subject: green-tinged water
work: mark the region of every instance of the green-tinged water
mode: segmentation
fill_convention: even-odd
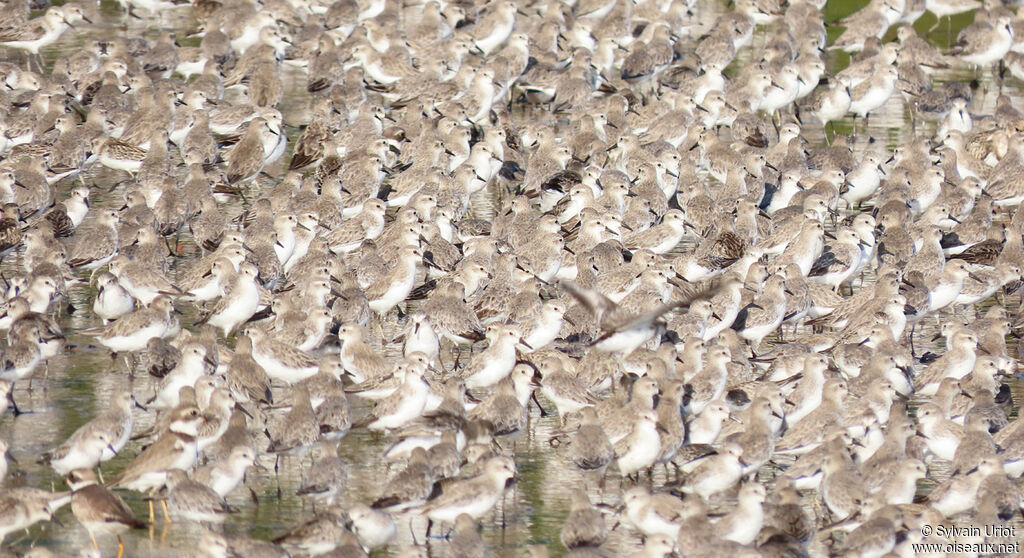
[[[68,350],[36,373],[30,392],[28,382],[19,383],[14,395],[25,415],[0,417],[0,438],[9,442],[14,460],[5,487],[27,486],[63,490],[63,480],[37,461],[41,453],[59,445],[77,428],[104,409],[110,394],[129,385],[140,402],[151,398],[160,382],[148,376],[128,376],[124,362],[95,345],[84,332],[101,325],[89,310],[96,290],[85,281],[71,287],[68,302],[75,312],[61,311],[60,320],[68,339]],[[483,520],[483,535],[495,557],[522,556],[529,544],[546,543],[555,557],[565,553],[559,541],[560,526],[568,512],[570,488],[586,485],[593,501],[618,506],[619,478],[611,473],[604,490],[569,464],[566,447],[549,443],[559,424],[557,416],[541,417],[535,406],[531,411],[530,429],[513,440],[500,440],[502,446],[514,445],[519,478],[495,511]],[[273,456],[262,454],[257,468],[250,469],[245,483],[228,498],[237,511],[222,526],[226,535],[247,535],[267,541],[314,514],[311,504],[294,495],[311,457],[286,457],[275,476]],[[197,44],[197,39],[185,37],[199,25],[180,8],[162,13],[160,19],[125,17],[116,1],[103,1],[93,24],[82,23],[42,53],[48,68],[57,57],[69,56],[86,41],[118,35],[155,38],[162,27],[172,27],[182,44]],[[396,467],[381,456],[392,440],[380,434],[357,430],[344,437],[336,451],[351,465],[343,502],[372,502]],[[858,133],[851,143],[858,153],[865,149],[871,137],[889,149],[907,142],[913,127],[903,99],[898,93],[885,106],[871,115],[868,127],[849,119],[831,124],[829,135]],[[63,524],[44,522],[4,540],[5,546],[20,554],[35,544],[71,553],[91,546],[88,534],[75,520],[68,507],[56,514]],[[184,523],[165,524],[159,520],[151,529],[125,534],[126,556],[178,556],[193,548],[200,534],[198,528]],[[291,140],[309,120],[305,72],[285,66],[286,97],[280,108]],[[958,65],[933,75],[936,82],[979,78],[980,85],[969,108],[976,116],[991,114],[1000,87],[987,69],[982,73]],[[109,189],[125,176],[97,166],[82,176],[92,187],[93,207],[121,207],[123,186]],[[920,34],[934,27],[927,39],[945,51],[961,27],[973,21],[970,13],[937,22],[929,13],[914,24]],[[399,538],[384,555],[394,553],[412,541],[411,527],[417,541],[423,542],[425,518],[404,516],[398,518]],[[693,42],[711,25],[716,14],[728,9],[725,4],[701,0],[695,10],[697,21],[685,41]],[[640,538],[625,525],[614,530],[606,547],[612,555],[623,556],[636,549]],[[103,465],[104,477],[114,477],[141,451],[141,441],[132,441],[120,455]],[[865,1],[828,2],[825,21],[833,22],[866,5]],[[736,64],[745,63],[770,34],[770,28],[758,28],[752,45],[739,54]],[[180,238],[186,256],[177,260],[172,276],[182,272],[196,252],[187,233]],[[849,64],[849,55],[831,50],[825,57],[831,74]],[[142,494],[119,491],[141,518],[148,513]],[[1000,88],[1021,107],[1021,83],[1008,76]],[[823,144],[826,136],[820,127],[804,127],[809,149]],[[521,125],[548,113],[539,110],[518,110],[513,113]],[[1,271],[6,277],[20,272],[18,257],[4,259]],[[137,411],[136,432],[150,428],[152,413]],[[441,556],[446,543],[438,537],[425,541],[433,556]],[[474,211],[483,216],[492,210],[493,199],[475,199]],[[268,173],[280,178],[289,159],[291,149]],[[101,538],[103,556],[114,555],[114,540]],[[58,198],[65,197],[76,182],[66,181],[58,185]],[[0,55],[21,63],[23,54],[0,49]],[[1020,294],[1002,299],[1009,309],[1016,310]],[[922,339],[930,338],[935,326],[931,319],[923,327]],[[238,214],[242,200],[226,206],[228,213]],[[777,471],[769,468],[760,475],[768,484]],[[829,27],[830,43],[842,32],[841,27]],[[354,401],[354,414],[359,417],[367,407]],[[1012,385],[1015,397],[1024,396],[1018,382]],[[942,350],[923,341],[919,350]],[[918,128],[933,129],[934,123],[918,122]],[[196,315],[185,312],[186,327]],[[654,482],[665,480],[659,467]],[[890,29],[884,40],[892,40],[896,29]],[[541,399],[553,414],[554,405]],[[730,509],[731,501],[718,507]]]

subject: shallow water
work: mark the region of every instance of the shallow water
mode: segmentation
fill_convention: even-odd
[[[10,455],[17,460],[6,484],[60,489],[63,481],[47,467],[36,463],[37,455],[60,444],[73,431],[104,408],[111,393],[130,382],[138,399],[146,401],[160,381],[147,376],[129,376],[122,361],[112,359],[104,349],[94,347],[80,331],[100,325],[89,309],[95,291],[84,282],[70,289],[70,305],[79,310],[61,317],[71,350],[49,362],[47,374],[37,373],[32,392],[20,383],[14,395],[25,414],[16,418],[8,413],[0,419],[0,437],[11,443]],[[514,444],[520,479],[494,514],[485,519],[483,534],[494,556],[521,556],[527,544],[546,543],[555,557],[565,552],[558,541],[561,524],[568,511],[568,487],[586,482],[594,501],[616,505],[618,478],[610,475],[605,492],[568,463],[565,451],[549,443],[558,425],[557,417],[542,417],[534,407],[529,430],[514,440],[503,440],[501,444]],[[312,513],[311,505],[294,496],[309,458],[287,457],[275,476],[273,458],[264,454],[259,460],[264,469],[251,469],[246,482],[257,501],[242,487],[228,499],[239,511],[223,525],[226,535],[246,533],[261,539],[271,538]],[[84,24],[65,34],[58,43],[42,53],[48,65],[56,57],[69,55],[86,40],[116,33],[156,37],[158,26],[168,25],[180,34],[196,27],[187,10],[173,10],[162,15],[162,22],[124,17],[116,2],[104,1],[94,25]],[[376,497],[382,481],[392,470],[381,456],[389,441],[382,436],[357,429],[342,440],[337,452],[351,464],[345,502],[367,502]],[[127,555],[177,556],[196,543],[198,528],[181,523],[166,525],[158,521],[150,530],[126,534]],[[34,526],[27,534],[12,534],[5,543],[20,553],[34,544],[67,551],[90,547],[89,537],[66,508],[57,513],[64,526],[45,522]],[[871,118],[867,129],[858,121],[855,149],[864,149],[870,136],[890,149],[904,142],[911,132],[910,114],[898,94]],[[292,139],[308,118],[305,73],[288,68],[285,100],[281,108]],[[979,76],[964,67],[938,74],[936,81],[981,77],[971,108],[975,115],[990,114],[999,88],[988,71]],[[93,169],[82,178],[94,185],[94,206],[121,206],[122,187],[106,193],[102,191],[124,177],[105,169]],[[623,555],[634,549],[638,538],[626,528],[615,529],[606,547],[614,555]],[[120,471],[140,450],[140,442],[132,442],[122,454],[102,467],[108,479]],[[721,3],[699,2],[700,19],[690,41],[725,8]],[[867,2],[830,2],[826,11],[828,21],[842,17]],[[390,548],[398,549],[411,541],[409,519],[399,519],[399,540]],[[146,512],[146,503],[134,492],[120,492],[141,518]],[[1020,105],[1022,84],[1009,76],[1001,87]],[[826,140],[822,128],[804,127],[811,148]],[[845,67],[849,57],[841,53],[828,56],[830,73]],[[759,27],[753,44],[737,58],[740,64],[769,34]],[[514,113],[524,123],[546,112],[526,109]],[[921,33],[931,27],[935,18],[928,13],[915,25]],[[151,414],[137,413],[136,432],[146,430]],[[416,517],[412,523],[417,540],[422,540],[425,520]],[[2,263],[5,274],[16,273],[19,264],[14,257]],[[838,133],[849,133],[856,125],[848,120],[833,125]],[[952,34],[972,19],[968,14],[953,19]],[[487,199],[479,199],[474,209],[483,216],[491,209]],[[436,556],[446,544],[437,538],[426,542]],[[949,44],[943,26],[934,35],[935,44]],[[287,155],[267,172],[280,177]],[[58,186],[60,198],[74,185],[68,180]],[[1019,294],[1004,300],[1008,308],[1016,310]],[[105,556],[113,552],[112,540],[101,540]],[[1024,395],[1020,381],[1012,385],[1015,397]],[[774,472],[766,469],[762,474],[768,481]],[[242,208],[236,203],[227,210],[237,212]],[[925,324],[925,339],[934,324]],[[184,234],[180,241],[188,247],[189,239]],[[358,417],[363,409],[357,406],[353,414]]]

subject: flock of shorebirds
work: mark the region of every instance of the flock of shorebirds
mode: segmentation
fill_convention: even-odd
[[[127,22],[190,18],[190,33],[128,34],[115,25],[55,61],[39,54],[102,22],[96,4],[39,5],[13,0],[0,6],[0,247],[5,263],[0,370],[0,435],[49,411],[31,406],[32,394],[54,381],[47,361],[111,353],[99,375],[123,378],[102,411],[40,457],[0,444],[0,538],[10,552],[48,555],[24,531],[36,523],[72,517],[89,533],[81,554],[123,553],[122,533],[157,522],[201,524],[195,557],[314,555],[356,557],[384,547],[403,556],[479,557],[514,552],[576,556],[877,556],[922,553],[918,543],[956,543],[1016,554],[1019,536],[940,527],[1013,525],[1021,511],[1024,433],[1010,390],[1019,350],[1006,341],[1017,325],[1024,255],[1024,117],[1003,85],[1024,74],[1024,21],[997,0],[874,0],[841,21],[825,23],[819,0],[736,0],[729,5],[681,0],[389,1],[383,0],[119,0]],[[517,475],[517,436],[557,413],[546,448],[576,472],[563,494],[572,503],[558,541],[517,541],[512,551],[486,545]],[[240,506],[260,505],[245,475],[268,477],[297,470],[308,506],[269,542],[226,533],[218,525]],[[377,431],[391,468],[369,494],[346,491],[346,476],[363,463],[338,457],[338,442],[355,428]],[[911,26],[926,10],[941,18],[973,10],[973,20],[943,52]],[[871,113],[905,111],[912,128],[897,147],[866,139]],[[299,122],[282,114],[290,81],[305,76],[309,97]],[[38,458],[68,484],[65,491],[32,472],[14,472]],[[150,516],[124,503],[127,493],[144,497]],[[850,64],[838,71],[831,49],[850,53]],[[156,376],[151,391],[127,380]],[[826,25],[846,28],[827,45]],[[92,329],[69,330],[71,316]],[[123,469],[100,468],[117,455]]]

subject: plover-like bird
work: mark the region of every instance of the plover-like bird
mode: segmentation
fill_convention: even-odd
[[[88,531],[95,549],[100,549],[95,534],[112,534],[117,537],[118,547],[118,557],[122,557],[124,546],[120,534],[129,529],[137,529],[145,527],[145,523],[135,517],[134,513],[124,500],[100,484],[91,469],[74,469],[67,475],[67,484],[72,491],[71,506],[73,515]]]

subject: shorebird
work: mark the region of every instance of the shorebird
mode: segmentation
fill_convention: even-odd
[[[310,377],[317,373],[319,369],[319,363],[307,353],[274,338],[269,336],[262,328],[255,326],[246,329],[246,334],[251,340],[252,349],[251,354],[253,359],[264,371],[268,377],[290,384],[294,384]]]
[[[764,338],[776,330],[783,321],[786,301],[784,278],[778,273],[768,278],[763,287],[762,292],[749,306],[742,311],[731,327],[736,330],[740,337],[749,341],[751,350],[756,350]]]
[[[853,279],[853,275],[858,271],[861,265],[862,254],[861,249],[863,243],[857,232],[852,229],[842,229],[836,233],[836,241],[826,247],[821,256],[814,262],[808,276],[837,289],[841,285]]]
[[[145,449],[131,461],[122,473],[109,482],[108,486],[125,488],[153,493],[167,482],[168,471],[172,469],[189,470],[199,456],[195,438],[202,420],[198,407],[186,406],[174,410],[166,431],[160,434],[156,441]],[[153,505],[150,499],[150,522],[153,522]]]
[[[399,428],[422,414],[427,403],[428,385],[423,376],[425,369],[425,365],[421,364],[417,366],[410,366],[406,371],[403,383],[390,395],[377,404],[369,416],[353,424],[354,427],[366,427],[372,430],[378,430]]]
[[[423,259],[423,254],[418,247],[406,246],[400,250],[396,264],[391,271],[366,288],[366,296],[370,309],[381,315],[387,314],[409,296],[415,284],[415,277],[419,262]]]
[[[626,236],[623,240],[625,246],[630,249],[645,248],[657,254],[663,254],[673,249],[682,239],[685,233],[686,225],[685,215],[680,210],[671,210],[664,215],[660,224],[645,230]]]
[[[659,455],[661,447],[660,437],[657,427],[657,415],[652,411],[643,411],[636,419],[633,424],[632,433],[615,443],[616,460],[621,474],[627,477],[642,470],[653,466]]]
[[[925,5],[926,9],[934,14],[939,19],[946,16],[950,16],[980,8],[980,4],[973,0],[926,0]]]
[[[389,481],[380,497],[372,504],[373,508],[399,512],[423,505],[430,496],[433,490],[435,476],[428,459],[427,451],[420,447],[414,449],[410,455],[409,461],[405,469]]]
[[[513,478],[516,473],[515,463],[511,458],[501,456],[491,458],[484,464],[483,473],[479,476],[452,484],[440,495],[426,503],[420,513],[432,521],[453,522],[458,515],[466,514],[474,518],[479,518],[491,510],[503,494],[506,481]]]
[[[91,428],[78,431],[66,442],[54,450],[43,454],[43,461],[50,464],[58,474],[65,475],[76,469],[91,469],[98,465],[105,449],[114,455],[115,453],[109,435],[101,430]]]
[[[82,227],[77,229],[75,235],[68,241],[68,263],[73,267],[81,267],[88,270],[95,270],[107,264],[114,256],[118,249],[119,238],[117,226],[120,217],[115,211],[109,210],[97,211],[97,217],[91,227]]]
[[[347,509],[347,515],[359,542],[362,547],[371,551],[386,545],[396,537],[397,527],[391,515],[383,511],[373,509],[363,504],[358,504]]]
[[[387,374],[389,366],[386,360],[379,355],[364,339],[364,331],[356,324],[345,324],[338,328],[337,337],[342,344],[340,354],[340,360],[346,374],[350,375],[357,384],[373,380],[379,380]]]
[[[272,133],[266,120],[262,118],[256,118],[251,121],[245,134],[242,138],[225,157],[228,162],[227,180],[231,184],[248,181],[256,177],[264,167],[268,155],[265,151],[262,135]]]
[[[649,340],[662,325],[661,317],[668,311],[679,308],[685,308],[697,300],[710,298],[716,294],[718,285],[699,285],[675,300],[658,306],[651,310],[634,314],[630,308],[620,306],[600,292],[582,288],[570,282],[561,282],[564,288],[595,316],[602,333],[592,344],[599,351],[629,354]]]
[[[139,529],[145,527],[146,523],[134,517],[134,513],[120,497],[98,483],[96,476],[90,469],[74,469],[67,475],[67,484],[72,491],[71,506],[73,515],[88,531],[95,549],[99,549],[96,533],[116,535],[118,544],[118,558],[123,555],[124,545],[119,534],[129,529]]]
[[[477,523],[469,514],[462,514],[455,518],[453,531],[449,537],[450,541],[449,543],[451,548],[462,555],[467,557],[487,555],[487,547],[479,532]]]
[[[201,323],[207,323],[222,330],[225,337],[246,322],[256,313],[260,304],[260,294],[257,280],[258,272],[256,266],[244,262],[239,268],[233,282],[224,289],[224,294]]]
[[[988,458],[982,460],[977,469],[968,474],[954,476],[934,488],[928,495],[928,504],[943,516],[948,518],[973,508],[976,504],[980,485],[989,477],[1005,474],[999,458]]]
[[[227,496],[242,482],[249,467],[255,463],[256,453],[254,449],[243,444],[234,448],[227,458],[211,462],[198,470],[194,476],[195,480],[209,487],[222,498]]]
[[[59,472],[74,460],[70,455],[75,452],[75,446],[90,445],[89,438],[93,439],[95,444],[100,446],[99,462],[110,460],[122,451],[131,437],[134,426],[133,408],[139,406],[129,391],[119,391],[112,394],[108,408],[89,422],[83,425],[70,436],[66,442],[49,454],[51,465]],[[54,463],[54,457],[62,454],[64,458],[58,458],[59,465]],[[98,444],[102,441],[107,443],[103,445]]]
[[[499,381],[491,395],[475,407],[468,413],[467,418],[474,420],[484,420],[492,425],[494,435],[514,434],[523,430],[527,424],[527,405],[537,384],[535,378],[533,369],[526,364],[517,364],[508,376]]]
[[[596,470],[602,473],[611,462],[614,457],[614,448],[598,421],[596,412],[590,407],[583,407],[580,427],[571,443],[570,450],[570,456],[574,464],[578,467],[585,470]]]
[[[701,370],[692,376],[688,382],[690,394],[688,406],[690,413],[698,415],[713,401],[720,399],[725,390],[728,378],[728,364],[731,360],[731,352],[726,346],[715,346],[709,350],[705,356],[706,364]]]
[[[766,497],[766,491],[763,485],[755,483],[747,483],[741,486],[738,497],[737,507],[729,514],[719,519],[714,525],[716,533],[722,538],[744,545],[751,544],[761,530],[765,519],[765,513],[762,506]]]
[[[34,55],[38,55],[40,50],[56,42],[62,34],[76,23],[83,20],[92,23],[84,15],[80,7],[73,5],[55,7],[50,8],[40,17],[8,27],[0,33],[0,44],[7,47],[25,50]]]
[[[562,365],[553,359],[549,359],[540,363],[539,370],[541,377],[541,392],[556,405],[559,415],[564,423],[570,413],[575,413],[595,403],[596,399],[579,380],[575,374],[562,368]]]
[[[652,493],[640,486],[628,489],[623,495],[624,515],[634,526],[646,535],[666,535],[672,537],[678,536],[683,517],[683,502],[678,498],[666,493]]]
[[[785,433],[776,445],[776,452],[801,454],[812,451],[825,441],[831,427],[839,424],[842,417],[841,413],[843,400],[848,391],[846,383],[840,379],[833,378],[826,381],[822,394],[822,402],[800,422]]]
[[[476,341],[484,339],[485,331],[478,315],[466,300],[466,287],[461,282],[451,281],[441,281],[422,306],[421,310],[436,330],[439,336],[448,340],[458,346],[469,345]]]
[[[495,324],[487,327],[488,347],[473,358],[461,372],[467,388],[486,387],[492,386],[511,373],[516,363],[516,352],[517,346],[521,341],[519,331],[512,327]]]
[[[629,558],[663,558],[673,553],[676,547],[676,543],[669,537],[662,535],[654,535],[645,540],[642,549],[629,555]]]
[[[283,534],[276,537],[273,540],[275,550],[279,552],[281,548],[295,551],[301,551],[314,555],[324,554],[332,551],[337,548],[340,543],[343,534],[347,531],[343,515],[336,510],[328,510],[320,513],[311,519],[294,526]]]
[[[493,7],[486,17],[474,25],[470,32],[470,38],[476,50],[485,55],[489,55],[507,40],[511,34],[516,23],[516,14],[520,12],[515,3],[511,2],[501,2]]]
[[[279,418],[267,431],[267,435],[271,442],[267,449],[269,452],[278,454],[278,458],[275,462],[275,472],[277,471],[281,453],[296,453],[303,454],[320,438],[320,427],[310,401],[310,395],[307,387],[300,383],[293,387],[291,406],[287,414]]]
[[[990,22],[976,22],[964,28],[957,36],[957,40],[952,49],[952,54],[972,65],[976,66],[985,67],[1006,56],[1009,51],[1014,39],[1014,35],[1010,17],[1001,16]]]
[[[934,395],[942,379],[949,377],[958,379],[964,377],[974,368],[977,357],[978,336],[975,332],[964,329],[959,329],[951,335],[947,352],[933,362],[924,370],[918,373],[914,379],[915,391],[925,395]]]
[[[175,367],[163,378],[158,391],[151,402],[158,408],[173,408],[179,405],[179,390],[185,386],[194,387],[198,380],[205,375],[207,363],[212,366],[216,363],[207,357],[206,348],[199,344],[190,344],[182,349],[180,359]]]
[[[151,339],[165,337],[171,329],[174,321],[172,313],[176,311],[170,298],[158,295],[148,307],[137,308],[130,313],[118,319],[101,331],[88,333],[96,336],[97,341],[115,353],[139,351],[145,348]]]
[[[101,272],[96,279],[98,290],[92,306],[93,312],[104,320],[104,325],[131,312],[135,306],[135,301],[114,275],[108,272]]]
[[[234,512],[220,495],[204,484],[191,479],[186,471],[179,469],[172,469],[168,472],[165,486],[167,493],[164,499],[170,517],[174,519],[182,519],[195,522],[216,523],[224,521],[229,513]]]
[[[920,408],[919,423],[919,429],[930,452],[941,459],[952,460],[963,436],[963,427],[945,418],[940,410],[930,403]]]
[[[66,493],[64,495],[54,494],[47,491],[33,488],[13,488],[5,491],[0,497],[0,541],[4,540],[8,534],[30,527],[40,521],[53,518],[54,513],[61,507],[70,501],[70,495]]]
[[[706,500],[711,496],[731,487],[739,480],[742,474],[742,466],[740,459],[743,451],[742,447],[736,444],[726,444],[719,453],[700,460],[697,465],[686,479],[686,484],[681,488],[685,492],[695,494]]]
[[[311,498],[316,502],[325,502],[329,507],[333,505],[337,498],[344,490],[347,480],[346,462],[338,456],[326,456],[317,461],[303,477],[302,482],[297,492],[298,496]]]
[[[560,537],[561,541],[566,548],[571,549],[579,547],[597,547],[604,543],[607,536],[607,527],[603,516],[600,511],[593,506],[585,491],[577,490],[571,496],[570,512],[563,525]]]

